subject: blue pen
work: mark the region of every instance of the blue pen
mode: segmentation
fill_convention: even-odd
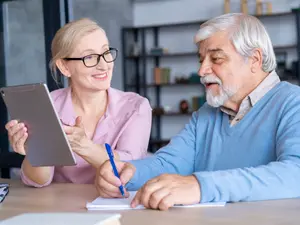
[[[119,178],[120,179],[116,166],[114,162],[114,161],[113,157],[114,158],[111,148],[109,144],[105,143],[105,148],[106,146],[107,153],[109,157],[111,165],[113,169],[115,176]],[[124,195],[124,189],[122,183],[119,187],[119,189],[123,197],[124,197],[125,193]]]

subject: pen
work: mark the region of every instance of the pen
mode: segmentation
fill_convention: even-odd
[[[113,157],[114,158],[111,148],[109,144],[105,143],[105,148],[106,146],[107,153],[109,157],[110,162],[113,169],[113,171],[116,177],[118,177],[120,179],[116,166],[114,162],[114,161]],[[125,193],[124,195],[124,189],[122,183],[119,187],[119,189],[123,197],[124,197]]]

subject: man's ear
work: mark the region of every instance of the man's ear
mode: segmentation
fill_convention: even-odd
[[[62,59],[58,59],[56,62],[56,66],[57,66],[61,73],[67,77],[71,77],[71,74],[67,66],[66,65],[64,60]]]
[[[254,73],[255,73],[261,70],[262,68],[262,63],[263,59],[262,50],[258,48],[255,48],[252,54],[251,60],[252,58],[251,63],[251,72]]]

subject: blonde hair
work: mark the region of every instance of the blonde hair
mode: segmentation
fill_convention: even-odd
[[[105,34],[105,31],[94,21],[88,18],[83,18],[78,20],[73,21],[66,24],[58,30],[53,39],[51,47],[52,59],[50,62],[49,66],[52,73],[53,78],[57,83],[58,79],[56,61],[70,56],[79,40],[84,36],[95,31],[101,29]]]

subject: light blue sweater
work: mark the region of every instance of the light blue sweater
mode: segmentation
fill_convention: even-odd
[[[201,191],[201,202],[224,201],[229,202],[262,200],[299,197],[300,193],[300,88],[287,82],[281,82],[260,99],[239,123],[230,127],[228,115],[217,108],[213,108],[206,104],[193,114],[191,120],[179,134],[172,138],[170,143],[158,151],[154,156],[141,160],[131,161],[137,169],[135,175],[126,186],[128,190],[138,190],[146,181],[163,173],[187,175],[195,175],[200,183]]]

